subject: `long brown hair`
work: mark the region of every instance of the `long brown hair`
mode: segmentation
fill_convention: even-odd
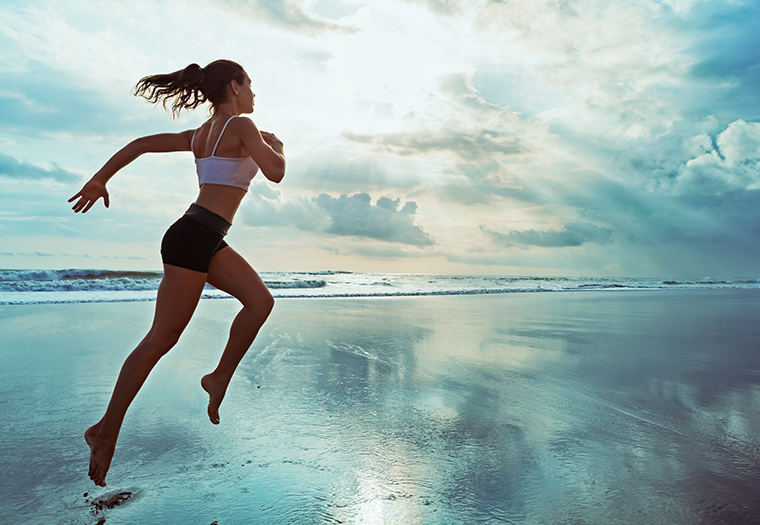
[[[217,60],[210,63],[204,68],[194,63],[181,70],[166,74],[151,75],[142,78],[133,89],[134,96],[141,96],[151,103],[155,104],[161,101],[165,111],[170,104],[172,118],[177,118],[182,109],[194,109],[208,100],[214,107],[225,101],[227,94],[227,87],[232,80],[242,84],[245,80],[246,74],[241,65],[229,60]]]

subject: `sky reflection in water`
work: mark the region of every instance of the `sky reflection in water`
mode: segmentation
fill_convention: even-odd
[[[102,411],[120,362],[138,336],[135,327],[149,322],[151,304],[51,305],[0,308],[0,322],[10,344],[2,353],[3,415],[8,421],[12,404],[33,415],[0,432],[1,465],[16,477],[0,481],[0,513],[22,522],[37,515],[106,522],[267,523],[630,523],[758,522],[760,507],[751,495],[760,476],[758,356],[760,302],[756,291],[729,291],[593,293],[385,299],[280,300],[273,316],[233,382],[221,412],[222,426],[213,428],[204,418],[204,399],[196,380],[215,363],[236,304],[231,301],[205,301],[177,348],[162,361],[128,414],[106,490],[94,491],[85,476],[86,451],[78,434]],[[104,495],[130,490],[136,496],[121,507],[92,514],[81,494]],[[25,332],[34,319],[48,327],[35,333]],[[48,431],[43,442],[27,439],[43,428]],[[74,315],[90,319],[90,325],[72,324]]]

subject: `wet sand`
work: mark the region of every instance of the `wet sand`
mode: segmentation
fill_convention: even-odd
[[[128,413],[105,489],[94,486],[86,476],[88,452],[81,433],[102,415],[121,363],[149,327],[154,303],[124,303],[0,306],[0,521],[12,523],[180,523],[184,524],[293,523],[572,523],[629,524],[760,523],[760,322],[760,292],[743,290],[558,293],[378,299],[282,299],[229,388],[218,428],[208,421],[199,379],[215,365],[237,305],[232,300],[205,300],[176,348],[157,367]]]

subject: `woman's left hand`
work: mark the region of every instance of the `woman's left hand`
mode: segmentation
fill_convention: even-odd
[[[261,131],[261,135],[264,141],[273,149],[279,153],[281,153],[283,148],[283,144],[281,140],[274,134],[266,131]]]

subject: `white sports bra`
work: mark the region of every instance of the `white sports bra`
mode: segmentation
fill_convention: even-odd
[[[195,157],[196,168],[199,182],[199,186],[205,184],[211,184],[231,186],[248,191],[251,181],[259,170],[258,166],[250,156],[239,158],[217,157],[215,153],[226,127],[235,116],[231,116],[226,122],[213,149],[210,157],[200,158]],[[191,149],[194,153],[193,144],[197,129],[196,129],[191,140]]]

